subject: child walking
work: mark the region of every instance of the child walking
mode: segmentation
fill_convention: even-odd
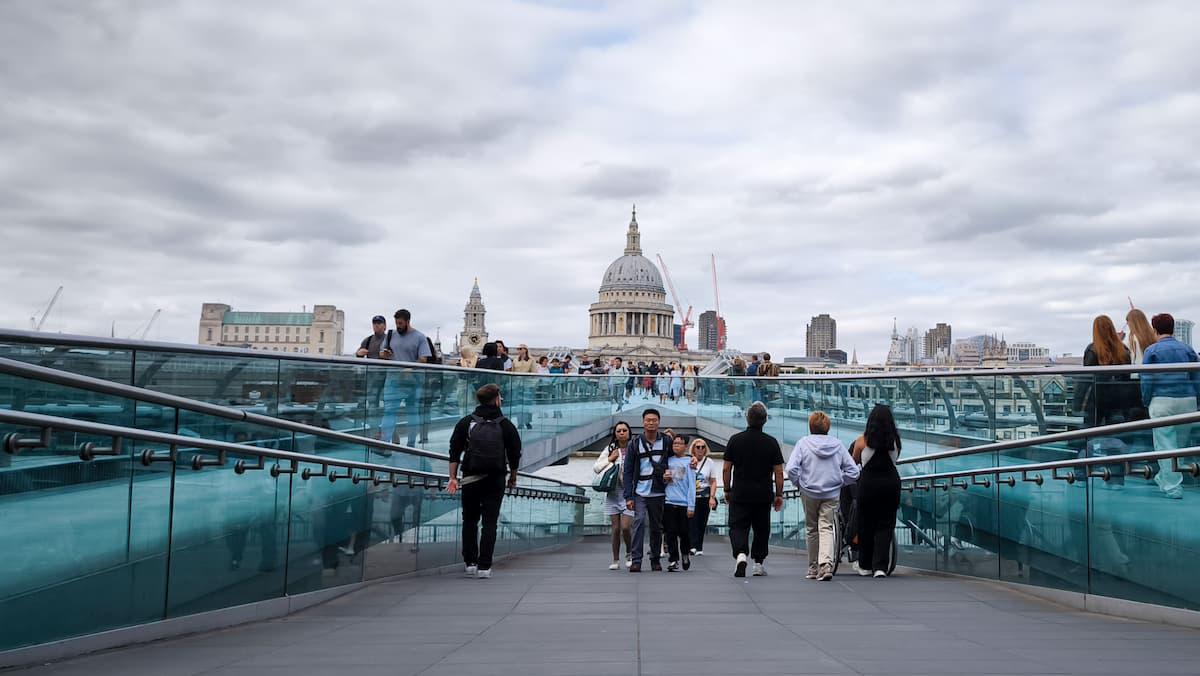
[[[689,519],[694,515],[696,496],[696,472],[691,466],[691,459],[687,452],[688,440],[681,434],[673,439],[672,452],[664,477],[666,485],[666,496],[663,517],[663,524],[668,550],[668,572],[679,571],[681,557],[683,570],[688,570],[691,564],[690,553]]]
[[[801,492],[805,515],[807,548],[809,567],[807,578],[829,581],[833,576],[835,514],[842,487],[858,480],[860,469],[840,440],[827,434],[832,423],[826,413],[818,411],[809,416],[810,434],[797,442],[786,466],[786,475]]]

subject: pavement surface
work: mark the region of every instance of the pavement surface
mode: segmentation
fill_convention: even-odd
[[[806,581],[804,556],[774,552],[767,560],[768,577],[735,579],[727,544],[717,539],[688,572],[668,573],[609,571],[608,542],[594,538],[554,552],[521,556],[499,563],[491,580],[466,579],[456,574],[414,577],[379,584],[283,619],[120,649],[13,672],[25,676],[104,674],[178,676],[469,675],[822,674],[1200,674],[1200,658],[1193,649],[1200,631],[1076,611],[982,582],[900,573],[888,579],[860,578],[844,567],[832,582]]]

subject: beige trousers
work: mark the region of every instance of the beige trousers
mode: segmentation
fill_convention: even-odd
[[[802,500],[805,516],[807,553],[810,565],[827,564],[832,566],[835,554],[834,550],[835,532],[835,514],[838,504],[838,499],[821,500],[803,496]]]

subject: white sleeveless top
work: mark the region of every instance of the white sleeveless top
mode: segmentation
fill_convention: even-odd
[[[864,468],[875,454],[875,450],[869,447],[864,447],[861,453],[862,465]],[[887,453],[894,465],[898,460],[898,451],[893,449]]]

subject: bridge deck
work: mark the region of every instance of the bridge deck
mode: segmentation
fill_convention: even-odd
[[[903,573],[884,581],[844,573],[828,584],[803,579],[807,561],[801,556],[776,553],[768,559],[769,577],[734,579],[726,544],[715,541],[688,573],[607,572],[607,543],[593,539],[553,553],[524,556],[499,564],[491,581],[469,580],[450,575],[419,577],[375,585],[288,618],[98,654],[19,672],[24,676],[112,673],[160,676],[373,675],[640,674],[1055,674],[1196,673],[1199,666],[1192,650],[1200,631],[1078,612],[979,582]]]

